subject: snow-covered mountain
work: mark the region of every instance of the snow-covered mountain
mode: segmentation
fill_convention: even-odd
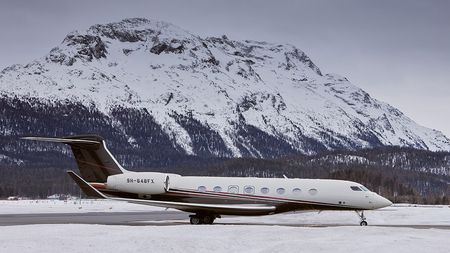
[[[24,66],[14,64],[0,72],[0,95],[4,114],[13,111],[16,118],[3,116],[0,131],[3,136],[37,133],[54,135],[112,131],[124,141],[123,145],[138,149],[151,145],[181,153],[208,156],[237,156],[273,157],[295,153],[316,153],[324,150],[353,149],[391,145],[404,146],[430,150],[450,150],[450,140],[440,132],[420,126],[397,109],[373,98],[367,93],[339,75],[322,73],[304,52],[291,45],[246,40],[242,41],[231,40],[225,36],[202,38],[167,22],[136,18],[103,25],[95,25],[84,31],[76,31],[67,35],[59,46],[52,49],[47,55]],[[24,129],[21,123],[32,126]]]

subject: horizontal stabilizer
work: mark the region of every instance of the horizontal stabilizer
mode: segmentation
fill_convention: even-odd
[[[60,138],[42,137],[23,137],[20,139],[29,140],[39,141],[52,142],[70,144],[101,144],[101,142],[93,140],[78,139],[66,138]]]
[[[106,196],[93,187],[79,176],[75,173],[72,171],[67,171],[67,172],[75,182],[82,190],[87,196],[95,198],[99,198],[103,199],[107,198]]]

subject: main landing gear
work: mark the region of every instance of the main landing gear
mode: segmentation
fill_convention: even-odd
[[[367,226],[368,224],[364,215],[364,211],[358,212],[360,211],[356,210],[355,211],[360,218],[361,219],[360,226]]]
[[[216,218],[220,218],[220,216],[212,215],[201,214],[198,214],[194,215],[190,215],[190,223],[194,225],[201,224],[213,224],[213,223]]]

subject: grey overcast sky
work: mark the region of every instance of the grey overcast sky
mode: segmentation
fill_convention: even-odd
[[[15,63],[26,63],[44,55],[52,48],[60,43],[66,34],[74,30],[87,28],[92,24],[112,22],[131,17],[146,17],[170,22],[201,36],[215,36],[225,34],[232,39],[250,39],[293,44],[308,54],[324,73],[337,73],[346,77],[354,84],[364,89],[374,97],[398,108],[418,123],[428,127],[441,130],[450,138],[450,1],[430,0],[417,1],[413,0],[313,0],[309,1],[265,0],[216,0],[163,0],[159,1],[67,0],[0,0],[0,69]]]

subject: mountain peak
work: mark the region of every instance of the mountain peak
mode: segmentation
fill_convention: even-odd
[[[87,33],[95,36],[103,36],[112,39],[116,39],[122,42],[133,42],[144,41],[155,36],[175,37],[180,38],[182,37],[187,38],[195,37],[193,35],[177,26],[167,22],[148,19],[140,18],[128,18],[130,19],[125,19],[119,22],[104,24],[99,24],[91,26],[87,31]]]
[[[5,97],[18,97],[24,100],[31,99],[54,105],[62,101],[86,107],[88,112],[101,114],[109,128],[123,135],[131,147],[147,145],[142,138],[166,145],[173,145],[174,150],[181,150],[188,154],[205,154],[217,156],[242,156],[273,157],[295,153],[316,153],[324,150],[353,149],[391,145],[405,146],[433,150],[450,150],[450,140],[441,133],[418,125],[395,108],[373,98],[366,92],[351,83],[344,77],[334,74],[323,74],[304,52],[292,45],[247,40],[243,41],[233,40],[226,36],[202,38],[169,23],[141,18],[133,18],[114,23],[94,25],[86,30],[69,33],[60,45],[52,49],[48,55],[25,66],[15,65],[3,70],[0,75],[0,93]],[[118,108],[131,111],[128,121],[140,123],[133,127],[126,127],[129,123],[117,113]],[[100,131],[99,129],[67,129],[68,133]],[[137,132],[136,128],[145,128],[151,124],[153,131]]]

